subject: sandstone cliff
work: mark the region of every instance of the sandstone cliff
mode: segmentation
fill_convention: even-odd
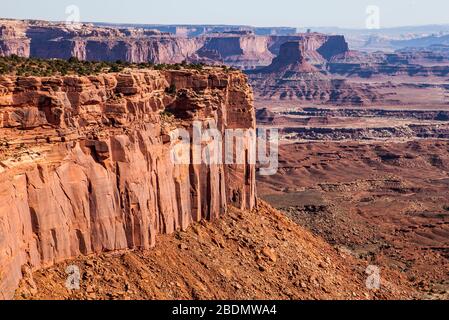
[[[204,37],[204,44],[196,53],[200,61],[205,58],[208,58],[203,62],[210,63],[218,62],[222,63],[243,69],[251,69],[257,66],[270,64],[274,56],[269,50],[268,46],[269,42],[269,37],[263,36],[258,36],[251,34],[240,33],[238,34],[228,34],[208,36]]]
[[[343,54],[349,50],[349,48],[344,36],[334,35],[329,35],[317,33],[304,33],[306,34],[301,34],[286,36],[274,36],[270,37],[268,47],[273,54],[279,56],[282,45],[288,42],[301,42],[304,58],[312,64],[319,65],[324,64],[335,56]]]
[[[146,249],[154,246],[157,234],[168,234],[187,227],[190,223],[204,219],[213,220],[225,214],[228,203],[246,210],[255,206],[255,167],[251,165],[174,165],[170,159],[170,140],[167,132],[178,126],[191,130],[193,120],[214,120],[222,132],[228,128],[250,129],[255,127],[252,92],[243,74],[210,68],[202,71],[183,70],[171,71],[129,70],[123,73],[86,77],[19,78],[0,77],[0,298],[10,298],[24,273],[54,264],[77,256],[123,249]],[[177,116],[172,118],[166,115],[168,109]],[[187,112],[175,112],[180,107]],[[177,88],[176,93],[166,88]]]

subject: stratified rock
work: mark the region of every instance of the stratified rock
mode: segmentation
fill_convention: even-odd
[[[240,208],[251,209],[255,206],[255,166],[251,164],[233,165],[175,164],[171,161],[169,131],[180,127],[192,131],[192,121],[214,121],[221,132],[228,128],[255,129],[255,119],[252,92],[244,75],[239,72],[226,72],[221,69],[208,68],[204,70],[154,71],[145,70],[86,77],[75,76],[44,78],[0,77],[0,298],[10,298],[22,277],[22,266],[26,265],[35,270],[77,256],[124,249],[147,249],[155,245],[156,236],[186,229],[193,221],[216,219],[226,213],[227,205],[232,204]],[[164,110],[170,110],[176,117],[161,115]],[[177,94],[168,93],[167,89],[176,86]],[[249,151],[250,141],[244,140],[245,152]],[[189,113],[177,112],[178,108],[189,111]]]
[[[301,42],[301,50],[305,59],[310,63],[314,65],[322,65],[331,60],[334,56],[343,54],[350,50],[344,36],[336,35],[329,35],[317,33],[306,33],[287,36],[274,36],[270,38],[269,49],[274,55],[279,55],[283,44],[287,42]]]
[[[299,74],[300,75],[306,73],[318,73],[318,69],[311,65],[306,59],[304,55],[304,44],[299,41],[291,41],[283,44],[280,49],[279,55],[275,58],[270,66],[257,70],[257,73],[276,73],[280,77],[291,77]]]
[[[194,32],[186,28],[158,28],[171,33],[144,29],[101,26],[95,26],[91,24],[74,25],[41,21],[0,20],[0,28],[4,28],[7,41],[0,36],[0,56],[7,56],[13,54],[17,54],[29,57],[50,59],[54,58],[67,59],[75,57],[81,60],[98,61],[115,61],[119,60],[136,63],[144,62],[163,63],[180,63],[184,61],[198,63],[226,65],[250,70],[257,67],[269,65],[279,53],[281,45],[290,41],[300,41],[304,50],[304,56],[314,64],[323,64],[336,55],[342,54],[349,49],[343,36],[331,36],[317,33],[295,34],[292,29],[280,30],[273,29],[273,34],[267,33],[269,29],[256,32],[250,28],[240,28],[228,30],[212,26],[202,31]],[[19,24],[22,31],[17,32]],[[23,50],[16,46],[23,45]],[[2,44],[6,49],[2,51]]]

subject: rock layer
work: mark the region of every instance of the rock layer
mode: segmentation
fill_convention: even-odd
[[[256,73],[276,73],[280,77],[285,78],[289,78],[303,74],[304,73],[318,73],[318,69],[311,65],[306,59],[304,54],[305,50],[304,48],[304,44],[299,41],[291,41],[285,43],[281,46],[279,55],[275,58],[270,66],[261,69],[256,71]]]
[[[174,165],[170,157],[171,144],[168,132],[179,127],[191,130],[193,120],[215,122],[222,133],[227,128],[255,129],[255,120],[252,92],[243,74],[210,68],[203,71],[182,70],[174,71],[127,71],[123,73],[84,77],[24,78],[0,77],[0,298],[10,298],[24,273],[78,256],[124,249],[147,249],[154,246],[157,234],[167,234],[186,228],[193,221],[217,219],[226,212],[227,205],[232,204],[243,209],[252,209],[255,204],[255,167],[249,164],[239,165]],[[245,152],[248,152],[250,141],[245,140]],[[166,116],[168,108],[176,117]],[[189,112],[176,112],[179,108]],[[175,93],[167,88],[177,88]]]

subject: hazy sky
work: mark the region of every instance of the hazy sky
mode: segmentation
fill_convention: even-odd
[[[380,19],[381,27],[432,24],[449,24],[449,0],[443,0],[220,0],[216,1],[210,0],[37,0],[2,0],[0,17],[54,20],[66,20],[67,16],[66,11],[67,6],[74,5],[79,7],[81,21],[114,22],[160,24],[241,24],[259,26],[289,26],[296,27],[319,26],[333,26],[359,28],[363,28],[367,19],[366,8],[370,5],[377,5],[380,10]]]

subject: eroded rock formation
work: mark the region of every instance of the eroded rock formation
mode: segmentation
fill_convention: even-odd
[[[286,78],[290,78],[296,76],[300,76],[305,73],[318,73],[318,69],[309,63],[306,58],[304,53],[305,51],[304,44],[299,41],[292,41],[284,43],[281,47],[279,54],[273,61],[271,65],[267,67],[257,71],[257,73],[276,73],[280,77]]]
[[[222,133],[227,128],[251,129],[255,127],[255,119],[252,93],[244,75],[239,72],[227,72],[217,68],[209,68],[202,71],[183,70],[171,71],[129,70],[123,73],[84,77],[73,76],[45,78],[0,77],[0,298],[10,298],[23,274],[77,256],[123,249],[147,249],[154,246],[157,234],[168,234],[185,228],[194,221],[217,219],[225,213],[228,204],[249,210],[255,206],[255,167],[251,165],[174,165],[170,157],[171,144],[169,134],[172,129],[180,127],[191,130],[193,120],[214,122]],[[168,108],[177,117],[167,116]],[[245,151],[249,148],[249,141],[245,140]],[[187,112],[175,112],[179,108]]]
[[[318,49],[309,43],[300,41],[290,41],[281,45],[279,54],[269,66],[248,72],[251,82],[260,98],[264,99],[309,101],[321,103],[343,105],[341,104],[356,105],[361,105],[375,102],[379,99],[380,95],[372,91],[369,85],[356,87],[347,82],[345,79],[335,79],[328,75],[325,71],[314,66],[311,61],[328,61],[319,52],[327,52],[326,55],[330,54],[330,51]],[[326,44],[319,48],[326,48]]]

